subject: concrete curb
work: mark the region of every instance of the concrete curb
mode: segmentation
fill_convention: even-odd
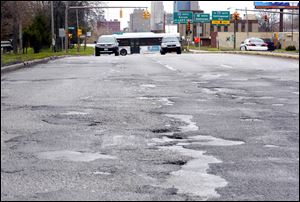
[[[66,57],[68,57],[71,55],[65,55],[61,56],[53,56],[41,59],[32,60],[30,61],[26,61],[22,63],[15,64],[2,67],[1,68],[1,76],[4,73],[6,73],[17,70],[23,68],[31,67],[32,66],[38,64],[45,63],[51,60],[58,59]]]
[[[280,57],[294,59],[299,59],[299,55],[292,55],[279,53],[261,52],[251,51],[244,52],[246,51],[204,51],[192,50],[188,50],[191,52],[198,54],[216,53],[229,54],[236,54],[253,55],[270,56],[276,57]]]

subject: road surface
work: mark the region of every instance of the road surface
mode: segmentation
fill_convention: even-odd
[[[299,61],[269,57],[222,54],[170,54],[164,55],[151,54],[147,55],[129,55],[124,57],[106,56],[68,57],[9,73],[1,76],[1,200],[299,200]]]

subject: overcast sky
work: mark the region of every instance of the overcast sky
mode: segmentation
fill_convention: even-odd
[[[230,11],[233,12],[235,8],[245,9],[246,6],[248,10],[249,9],[254,9],[254,1],[199,1],[199,5],[201,10],[204,10],[204,13],[211,13],[212,10],[227,10],[227,8],[231,7]],[[108,20],[111,19],[117,19],[121,21],[121,29],[128,26],[129,16],[133,11],[133,9],[132,9],[126,8],[128,9],[123,9],[123,18],[119,19],[119,13],[120,9],[105,9],[106,17]],[[148,9],[151,13],[151,1],[107,1],[107,6],[144,6],[148,7]],[[173,1],[164,1],[164,10],[168,13],[172,13],[173,11]],[[290,2],[299,2],[297,1],[287,1]],[[240,12],[241,16],[244,12]],[[271,2],[275,2],[277,1],[273,1]],[[263,1],[266,2],[268,1]]]

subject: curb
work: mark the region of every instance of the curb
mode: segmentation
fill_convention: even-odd
[[[37,64],[46,63],[51,60],[58,59],[66,57],[68,57],[71,55],[65,55],[61,56],[53,56],[41,59],[32,60],[30,61],[26,61],[22,63],[15,64],[2,67],[1,68],[1,76],[4,73],[6,73],[17,70],[23,68],[31,67],[32,66]]]
[[[260,52],[256,52],[254,51],[250,52],[234,51],[202,51],[200,52],[196,50],[188,50],[191,52],[198,54],[216,53],[221,53],[234,54],[251,55],[256,55],[267,56],[280,57],[294,59],[299,59],[299,55],[279,54],[281,53],[275,54],[277,53]]]

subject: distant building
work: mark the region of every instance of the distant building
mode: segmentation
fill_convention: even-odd
[[[115,32],[119,32],[121,31],[120,22],[121,21],[115,20],[117,19],[108,21],[106,19],[102,19],[98,21],[97,22],[97,32],[99,35],[108,34],[106,35],[113,34]]]
[[[133,13],[131,14],[130,15],[129,28],[129,32],[149,32],[150,30],[150,19],[144,19],[143,16],[143,9],[134,9]]]
[[[165,15],[166,25],[173,24],[173,14],[171,13],[166,13]]]
[[[163,28],[164,22],[163,24],[164,16],[164,10],[163,1],[151,1],[151,15],[150,19],[151,31],[159,31],[163,30]]]
[[[199,8],[199,6],[198,1],[174,1],[174,8],[173,6],[174,10],[172,11],[177,12],[179,12],[181,10],[198,10]]]

